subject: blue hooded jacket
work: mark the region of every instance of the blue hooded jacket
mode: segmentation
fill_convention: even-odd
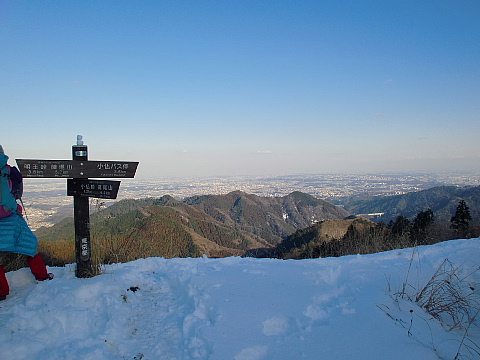
[[[14,253],[23,254],[34,257],[37,251],[38,240],[31,230],[23,217],[17,214],[13,214],[4,218],[0,218],[0,251],[6,251]]]
[[[16,213],[0,219],[0,251],[5,251],[23,254],[30,256],[35,256],[38,244],[38,240],[29,227],[24,218]],[[6,166],[8,156],[0,153],[0,166],[3,175]],[[2,176],[2,194],[8,187],[8,192],[10,189],[6,177]]]

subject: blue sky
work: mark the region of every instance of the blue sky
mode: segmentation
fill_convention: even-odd
[[[10,158],[69,159],[77,134],[83,135],[91,160],[124,160],[139,161],[138,177],[229,175],[262,175],[337,172],[423,170],[427,171],[479,169],[480,163],[480,4],[477,0],[435,1],[343,1],[0,1],[0,116],[2,127],[0,141]]]

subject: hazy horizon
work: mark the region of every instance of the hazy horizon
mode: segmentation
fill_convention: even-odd
[[[91,160],[140,161],[137,178],[244,175],[259,176],[276,174],[414,171],[460,171],[480,169],[480,61],[480,3],[467,1],[415,2],[373,0],[363,2],[342,0],[334,1],[155,2],[92,2],[3,2],[0,6],[0,82],[0,116],[3,128],[0,142],[13,165],[16,158],[37,159],[69,159],[78,134],[83,135]]]

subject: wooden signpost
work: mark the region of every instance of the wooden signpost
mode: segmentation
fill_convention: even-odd
[[[89,206],[89,197],[115,199],[119,189],[120,181],[102,180],[94,180],[89,178],[133,178],[139,162],[111,161],[89,161],[87,146],[83,144],[82,137],[77,135],[77,145],[72,145],[72,160],[49,160],[27,159],[16,159],[17,165],[24,178],[67,178],[67,195],[74,197],[74,212],[76,259],[77,264],[76,277],[90,277],[93,273],[91,254]]]

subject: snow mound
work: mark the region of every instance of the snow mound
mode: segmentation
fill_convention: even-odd
[[[36,283],[27,268],[7,274],[11,287],[11,295],[0,304],[0,351],[2,359],[65,359],[100,360],[127,359],[132,360],[215,359],[219,360],[312,359],[426,360],[444,358],[453,360],[464,332],[447,330],[417,305],[395,295],[402,287],[410,266],[409,280],[414,287],[424,285],[446,258],[456,264],[478,269],[480,261],[480,239],[450,241],[416,249],[396,250],[379,254],[305,260],[254,259],[234,257],[219,259],[200,258],[178,259],[149,258],[126,263],[105,266],[103,275],[82,280],[74,277],[74,265],[63,268],[49,268],[55,275],[55,280]]]

